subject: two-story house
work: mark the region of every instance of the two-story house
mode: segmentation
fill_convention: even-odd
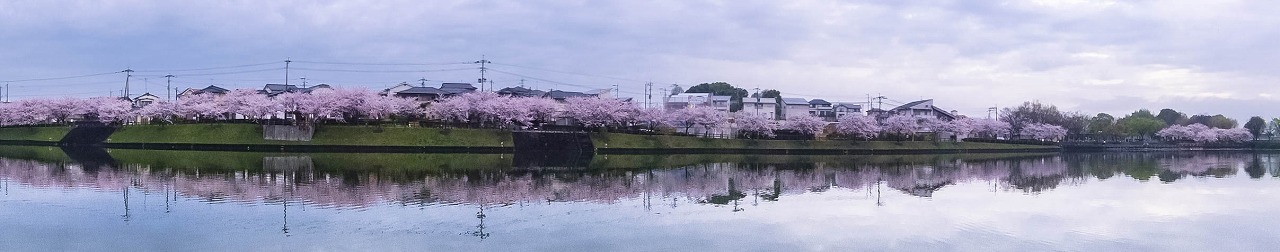
[[[739,112],[744,112],[771,119],[778,119],[777,112],[777,98],[745,98],[743,101],[743,110]]]
[[[835,121],[835,114],[833,108],[833,104],[822,99],[814,99],[809,101],[809,115],[821,118],[827,121]]]
[[[681,93],[665,97],[664,96],[663,106],[665,110],[669,111],[687,108],[694,106],[708,106],[713,107],[720,111],[729,112],[731,96],[719,96],[708,93]]]
[[[898,115],[906,115],[916,117],[933,117],[942,120],[948,121],[956,119],[957,116],[953,113],[940,108],[934,107],[932,99],[926,99],[907,103],[888,111],[891,113]]]
[[[837,122],[839,119],[851,114],[863,114],[862,107],[860,104],[845,102],[838,102],[833,104],[833,108]]]
[[[808,100],[801,98],[781,98],[782,114],[780,118],[784,119],[788,117],[796,116],[801,115],[807,115],[810,109]]]

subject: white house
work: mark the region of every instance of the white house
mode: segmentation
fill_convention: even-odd
[[[807,99],[800,98],[781,98],[782,112],[780,118],[784,119],[787,117],[801,115],[807,115],[810,110],[810,105]]]
[[[707,93],[681,93],[664,97],[663,108],[668,111],[681,109],[696,106],[710,106],[724,112],[729,112],[730,108],[730,96],[718,96]]]
[[[835,115],[833,107],[833,104],[822,99],[814,99],[809,101],[809,114],[812,116],[818,117],[830,122],[831,121],[835,121]]]
[[[836,121],[840,120],[839,119],[851,114],[863,114],[862,105],[858,104],[846,102],[838,102],[833,105]]]
[[[149,93],[145,93],[141,95],[132,99],[133,106],[136,108],[140,108],[154,103],[160,100],[160,97],[153,95]]]
[[[956,119],[957,116],[953,113],[934,106],[932,98],[918,101],[910,102],[889,110],[890,113],[900,115],[906,115],[916,117],[934,117],[943,120],[948,121]]]
[[[778,119],[777,114],[777,105],[776,98],[743,98],[743,108],[741,112],[748,113],[772,119]]]

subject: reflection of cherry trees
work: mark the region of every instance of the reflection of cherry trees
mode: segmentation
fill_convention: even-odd
[[[610,203],[633,199],[656,197],[666,201],[700,202],[710,204],[737,204],[739,200],[783,200],[790,195],[841,189],[872,190],[879,185],[910,195],[928,197],[952,185],[980,182],[995,183],[1008,191],[1043,192],[1064,184],[1086,183],[1090,177],[1101,179],[1122,175],[1144,180],[1155,176],[1167,182],[1186,176],[1234,176],[1238,170],[1257,165],[1255,173],[1273,172],[1279,159],[1255,158],[1250,154],[1183,154],[1109,153],[972,161],[949,159],[910,164],[887,165],[808,163],[709,163],[653,170],[554,170],[480,171],[426,175],[408,180],[384,178],[373,172],[317,172],[310,168],[310,159],[303,157],[272,157],[265,161],[266,169],[258,171],[208,171],[129,165],[114,169],[90,169],[69,163],[52,163],[0,158],[0,178],[36,187],[85,188],[106,191],[134,190],[151,191],[171,190],[185,197],[211,201],[254,202],[278,202],[291,199],[314,205],[334,207],[358,207],[380,204],[423,205],[446,204],[473,204],[496,205],[526,202],[587,202]]]

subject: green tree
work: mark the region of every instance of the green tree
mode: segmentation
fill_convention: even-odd
[[[1117,121],[1117,123],[1127,134],[1145,139],[1166,126],[1163,120],[1159,119],[1148,110],[1144,109],[1141,109]]]
[[[691,87],[684,91],[687,93],[710,93],[714,95],[729,96],[731,97],[730,104],[730,111],[735,112],[741,110],[743,105],[742,102],[742,98],[748,96],[748,91],[744,89],[735,87],[729,83],[723,82],[714,82],[710,83],[702,83]]]
[[[1099,113],[1089,120],[1089,123],[1087,129],[1090,134],[1096,134],[1102,136],[1116,136],[1120,134],[1120,130],[1116,126],[1115,118],[1107,113]]]
[[[1236,120],[1228,118],[1220,114],[1211,116],[1209,115],[1195,115],[1190,117],[1186,124],[1193,124],[1197,123],[1205,125],[1210,127],[1217,128],[1226,129],[1235,128],[1238,124]]]
[[[1187,116],[1184,114],[1172,109],[1165,108],[1160,110],[1156,117],[1157,118],[1165,122],[1166,125],[1173,125],[1180,124],[1188,120]]]
[[[1253,116],[1248,120],[1244,126],[1244,128],[1248,129],[1251,134],[1253,135],[1255,140],[1262,134],[1263,130],[1266,126],[1266,121],[1262,118],[1258,116]]]

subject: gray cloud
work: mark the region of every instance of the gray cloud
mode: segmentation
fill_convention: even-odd
[[[1223,109],[1204,112],[1275,117],[1276,112],[1221,104],[1263,105],[1277,100],[1267,90],[1277,77],[1269,67],[1280,59],[1280,49],[1267,45],[1277,37],[1279,5],[1267,2],[1139,1],[1080,1],[1058,0],[1016,1],[586,1],[511,2],[507,1],[242,1],[182,2],[138,1],[41,1],[0,3],[0,38],[8,49],[0,52],[0,79],[22,79],[135,69],[177,69],[281,61],[286,58],[315,61],[366,62],[468,62],[484,55],[495,62],[561,71],[553,72],[499,65],[494,68],[524,76],[493,73],[498,85],[513,85],[521,79],[541,88],[578,89],[619,85],[630,94],[642,93],[643,80],[661,84],[727,81],[741,86],[780,89],[784,94],[849,101],[864,101],[867,94],[882,94],[899,101],[934,97],[940,106],[980,115],[986,107],[1038,100],[1085,112],[1130,111],[1141,105]],[[361,73],[300,70],[292,76],[306,76],[315,81],[375,88],[422,78],[445,81],[475,80],[476,71],[409,73]],[[107,76],[53,83],[21,83],[15,92],[31,96],[86,95],[50,85],[102,93],[119,88],[109,83],[124,76]],[[284,78],[278,70],[240,74],[179,78],[182,85],[258,86],[265,80]],[[304,68],[358,68],[354,66],[300,66]],[[619,77],[623,80],[559,72]]]

